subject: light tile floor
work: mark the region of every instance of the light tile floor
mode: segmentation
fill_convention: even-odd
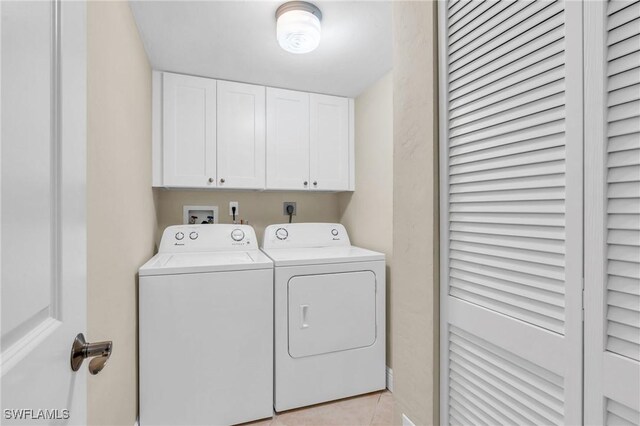
[[[383,391],[307,407],[275,414],[273,418],[245,424],[244,426],[388,426],[392,425],[393,409],[393,398],[391,392]]]

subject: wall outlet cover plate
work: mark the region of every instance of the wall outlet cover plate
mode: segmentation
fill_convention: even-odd
[[[236,201],[232,201],[230,202],[229,203],[229,216],[233,216],[232,206],[236,208],[235,214],[237,219],[239,216],[239,203]]]
[[[294,206],[293,207],[293,211],[292,215],[294,215],[294,217],[297,213],[297,209],[296,202],[284,202],[283,205],[283,215],[288,216],[289,214],[287,211],[287,207],[290,205]]]

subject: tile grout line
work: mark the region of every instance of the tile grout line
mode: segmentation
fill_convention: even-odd
[[[381,400],[382,394],[381,392],[379,395],[378,393],[378,398],[376,402],[376,404],[374,408],[373,413],[369,422],[369,426],[371,426],[372,425],[374,420]]]

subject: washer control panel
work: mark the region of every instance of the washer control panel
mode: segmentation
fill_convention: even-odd
[[[263,248],[294,248],[317,247],[350,246],[350,241],[347,232],[343,225],[330,223],[295,223],[293,224],[281,224],[271,225],[266,228],[263,241]]]
[[[288,237],[288,233],[287,229],[280,227],[282,228],[278,228],[275,233],[276,238],[280,240],[286,240]]]
[[[252,249],[257,249],[258,247],[256,235],[254,229],[248,225],[226,224],[203,224],[199,225],[178,225],[167,227],[163,234],[159,249],[160,253],[202,252],[215,251],[228,251]]]
[[[239,242],[243,241],[245,237],[245,234],[243,230],[238,228],[235,229],[231,231],[231,237],[234,241]]]

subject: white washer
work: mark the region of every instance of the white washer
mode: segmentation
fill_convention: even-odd
[[[385,265],[384,254],[351,246],[346,230],[341,224],[312,223],[271,225],[266,228],[263,243],[263,251],[274,261],[275,315],[275,393],[274,404],[277,412],[384,389],[386,384],[385,357]]]
[[[273,263],[259,248],[253,227],[245,225],[172,225],[164,231],[158,254],[139,269],[139,337],[140,425],[225,425],[236,424],[273,416]]]

